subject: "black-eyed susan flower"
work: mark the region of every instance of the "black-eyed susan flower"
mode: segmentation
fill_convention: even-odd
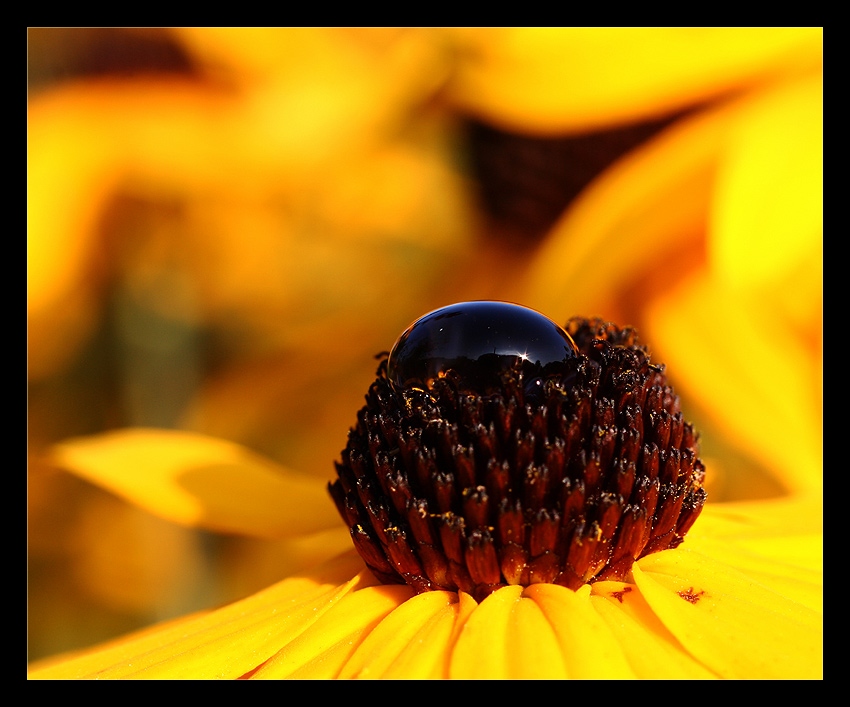
[[[172,622],[86,652],[31,667],[31,678],[371,678],[676,678],[818,678],[822,670],[822,624],[816,515],[787,526],[788,514],[816,510],[804,500],[705,509],[707,533],[699,534],[705,472],[696,453],[696,434],[683,419],[676,396],[633,332],[598,320],[572,320],[565,331],[531,310],[503,303],[476,302],[447,307],[422,318],[404,333],[383,365],[348,440],[331,493],[357,549],[227,607]],[[147,431],[68,443],[57,451],[57,462],[175,519],[226,529],[278,535],[329,527],[329,499],[319,495],[320,486],[279,473],[266,462],[226,442]],[[785,540],[792,551],[784,558],[776,546]]]
[[[237,365],[216,369],[178,424],[275,452],[309,477],[293,477],[301,503],[285,521],[292,496],[276,471],[237,487],[224,470],[251,468],[258,459],[224,443],[199,454],[200,440],[179,434],[117,435],[109,445],[68,444],[64,461],[132,500],[187,525],[267,537],[290,535],[317,561],[350,545],[323,490],[310,482],[323,476],[372,372],[361,364],[408,318],[443,301],[486,296],[521,301],[548,312],[596,312],[638,325],[705,434],[706,485],[712,500],[800,495],[760,504],[708,504],[680,547],[639,558],[632,574],[663,557],[712,557],[712,575],[740,572],[754,588],[733,595],[780,595],[778,618],[751,613],[756,638],[768,645],[812,646],[792,632],[780,635],[760,626],[804,626],[790,605],[820,610],[821,367],[820,29],[718,29],[626,31],[550,29],[379,31],[181,30],[180,39],[203,69],[193,76],[74,83],[32,101],[30,184],[30,374],[39,382],[69,364],[98,324],[106,293],[122,288],[154,311],[223,335],[215,356],[238,344]],[[463,219],[471,187],[455,174],[458,113],[525,134],[569,136],[686,109],[693,113],[608,171],[575,202],[543,244],[505,258],[479,247],[469,268],[470,224]],[[710,663],[724,653],[731,656],[714,674],[760,673],[751,643],[748,656],[687,634],[688,622],[679,622],[670,662],[684,645]],[[408,620],[396,611],[358,654],[376,656]],[[127,200],[147,213],[142,243],[135,212],[113,227]],[[31,433],[57,439],[55,420],[32,416]],[[804,651],[777,658],[778,672],[795,676],[788,664],[807,665]],[[607,599],[632,611],[637,575],[630,591],[613,590]],[[682,583],[675,595],[700,608],[701,587]],[[608,579],[576,591],[595,607]],[[129,470],[144,460],[148,491],[141,495]],[[436,655],[462,655],[465,643],[450,637]],[[339,588],[359,571],[349,568],[328,581]],[[378,268],[383,277],[362,280],[363,264]],[[387,318],[362,314],[376,301]],[[313,535],[297,520],[302,512],[311,517]],[[777,331],[796,334],[777,347]],[[705,338],[719,327],[736,335]],[[452,263],[462,275],[446,285]],[[110,463],[99,457],[109,446],[116,456]],[[440,301],[424,286],[438,282]],[[80,402],[60,387],[58,398]],[[89,565],[88,583],[101,583]],[[112,404],[105,427],[116,424]],[[253,358],[285,350],[285,357]],[[274,577],[292,573],[280,564]],[[417,596],[428,603],[438,591]]]

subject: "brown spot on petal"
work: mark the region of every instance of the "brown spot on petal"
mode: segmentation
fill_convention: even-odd
[[[687,590],[683,591],[678,591],[677,594],[683,599],[687,601],[692,604],[696,604],[705,593],[703,590],[696,591],[693,586]]]
[[[625,586],[622,590],[616,591],[611,592],[611,596],[617,599],[622,604],[624,595],[631,592],[633,588],[630,586]]]

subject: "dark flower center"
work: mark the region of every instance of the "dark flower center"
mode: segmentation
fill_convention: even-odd
[[[677,396],[667,384],[663,367],[652,363],[634,331],[595,319],[574,318],[567,323],[565,340],[554,323],[529,309],[508,310],[499,303],[465,303],[461,315],[442,320],[457,324],[452,341],[469,342],[468,355],[459,347],[444,357],[445,345],[436,339],[433,318],[421,333],[409,328],[431,347],[399,358],[400,339],[388,361],[383,359],[336,467],[338,478],[328,487],[362,558],[381,582],[408,584],[417,590],[463,590],[479,600],[502,585],[550,582],[573,588],[602,579],[625,579],[636,558],[679,545],[705,504],[704,466],[697,456],[697,434],[683,419]],[[513,345],[500,354],[499,344],[528,326],[544,331],[542,342],[554,342],[554,354],[515,359]],[[481,333],[489,330],[479,322],[467,330],[472,311],[492,315],[497,359],[486,358],[479,372]],[[432,365],[431,373],[406,377],[405,371],[423,370]],[[549,351],[548,344],[537,342],[538,350]]]

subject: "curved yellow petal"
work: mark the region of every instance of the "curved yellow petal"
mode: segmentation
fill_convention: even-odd
[[[591,595],[590,586],[586,584],[577,592],[553,584],[538,584],[527,587],[523,594],[537,604],[555,632],[561,655],[570,679],[623,679],[636,677],[615,635],[594,609],[590,600]]]
[[[777,296],[786,295],[789,300],[799,300],[803,283],[799,282],[799,264],[822,252],[823,211],[823,78],[819,73],[784,85],[760,95],[744,107],[735,128],[730,135],[717,179],[716,198],[712,216],[710,247],[711,266],[732,287],[759,288],[781,282],[785,287],[775,287]],[[820,294],[820,272],[818,268],[813,289]]]
[[[740,127],[788,102],[811,105],[820,85],[816,79],[807,79],[792,89],[752,96],[678,123],[613,166],[583,193],[552,231],[515,290],[514,298],[560,319],[579,313],[618,318],[609,311],[626,305],[657,360],[667,363],[672,384],[732,445],[781,481],[782,488],[817,492],[822,482],[820,366],[819,343],[819,240],[812,241],[811,227],[804,236],[788,237],[791,252],[810,249],[798,268],[779,273],[773,290],[763,288],[764,274],[754,276],[757,287],[727,286],[734,276],[716,277],[700,251],[715,217],[717,172],[734,150]],[[751,259],[730,255],[719,260],[738,264],[724,266],[740,281]],[[810,207],[805,221],[813,228],[819,219],[811,195],[794,201]],[[728,497],[735,498],[746,478],[725,487]],[[692,269],[682,268],[680,258],[690,252]],[[795,298],[795,274],[805,294]],[[787,339],[778,347],[777,335],[787,331]],[[791,164],[812,166],[802,157]],[[808,314],[793,313],[794,307],[807,309]],[[791,322],[801,323],[798,330],[789,330]]]
[[[721,558],[724,563],[789,600],[819,613],[823,613],[823,572],[819,569],[812,569],[785,558],[785,553],[796,554],[804,551],[813,556],[823,556],[823,535],[812,535],[788,537],[777,537],[771,540],[763,539],[757,543],[751,543],[705,538],[694,532],[697,537],[688,536],[688,547],[708,557]]]
[[[451,659],[449,676],[456,679],[472,679],[563,678],[567,676],[555,634],[535,602],[524,597],[522,586],[510,586],[496,591],[481,602],[468,618],[459,635]]]
[[[705,507],[698,523],[686,539],[687,547],[706,556],[717,558],[789,599],[819,612],[823,610],[823,512],[821,499],[795,497],[760,502],[709,504]]]
[[[151,512],[181,524],[220,531],[272,538],[305,534],[339,526],[339,517],[324,484],[288,472],[274,463],[234,443],[188,432],[136,428],[69,440],[56,446],[51,453],[53,463]]]
[[[699,662],[723,677],[736,679],[821,679],[823,670],[823,627],[821,614],[772,590],[765,585],[728,566],[683,547],[643,557],[633,568],[634,581],[649,605],[668,629]]]
[[[339,678],[388,679],[433,679],[446,677],[454,637],[465,619],[464,604],[455,592],[427,592],[413,597],[391,613],[368,635],[342,669]]]
[[[726,439],[774,474],[790,490],[819,494],[823,481],[821,393],[819,378],[805,342],[796,338],[794,332],[779,328],[769,300],[743,299],[735,289],[724,287],[710,275],[702,273],[659,296],[647,307],[647,321],[642,333],[663,355],[677,390],[691,400],[724,435]],[[734,487],[736,479],[720,480]]]
[[[627,678],[635,677],[614,637],[589,602],[589,588],[576,592],[555,585],[537,584],[524,589],[520,587],[506,587],[491,594],[474,610],[462,628],[451,658],[450,678],[488,678],[543,679],[572,678],[580,679]]]
[[[696,401],[726,437],[779,476],[788,489],[819,493],[822,480],[822,78],[817,76],[790,83],[741,104],[735,124],[731,126],[719,167],[710,222],[708,270],[658,296],[649,308],[646,335],[661,349],[683,392]],[[707,349],[705,333],[721,328],[726,334],[712,337]]]
[[[118,678],[147,679],[204,679],[241,677],[272,656],[280,647],[305,631],[344,596],[357,587],[369,583],[371,576],[364,578],[362,561],[351,552],[313,572],[285,580],[257,594],[217,610],[183,618],[72,656],[62,656],[30,666],[30,679],[114,679]]]
[[[290,642],[284,642],[284,646],[252,675],[252,679],[327,679],[337,677],[345,664],[366,636],[389,614],[411,597],[413,590],[405,585],[373,586],[349,593],[333,604],[316,622]]]
[[[647,679],[710,679],[719,677],[690,655],[657,617],[635,585],[622,582],[605,581],[595,583],[591,588],[591,604],[606,623],[626,657],[629,664],[638,678]]]
[[[806,536],[823,532],[823,499],[819,496],[795,496],[766,500],[719,503],[711,503],[705,506],[694,532],[714,538],[740,543],[761,538]],[[812,567],[821,566],[821,558],[803,558],[793,554],[785,553],[786,558],[791,557],[796,561],[817,559],[817,564],[806,564]]]
[[[603,310],[623,288],[655,274],[671,278],[680,274],[674,271],[657,272],[664,256],[674,249],[700,243],[711,206],[711,194],[716,159],[726,134],[736,119],[734,110],[718,109],[677,123],[609,168],[577,198],[550,232],[517,286],[516,297],[525,304],[562,320],[577,314],[607,316]]]
[[[465,619],[464,603],[455,592],[426,592],[411,598],[386,617],[362,642],[340,672],[339,678],[384,679],[414,679],[421,680],[446,677],[454,636]]]
[[[817,66],[822,59],[822,28],[465,28],[450,31],[460,53],[456,77],[449,87],[449,99],[462,109],[512,130],[545,133],[588,130],[665,114],[729,91],[805,67]]]

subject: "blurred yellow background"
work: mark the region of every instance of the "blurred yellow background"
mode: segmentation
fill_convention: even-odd
[[[423,28],[209,29],[33,28],[28,31],[28,659],[83,646],[149,623],[245,595],[311,560],[322,537],[279,544],[203,533],[163,521],[43,462],[46,450],[64,438],[131,426],[187,429],[239,442],[303,474],[328,479],[376,369],[376,358],[413,319],[436,307],[467,299],[506,299],[535,307],[562,324],[572,315],[595,315],[637,327],[683,398],[683,409],[701,431],[711,501],[819,492],[822,481],[822,32],[821,28],[741,29],[481,29]]]

